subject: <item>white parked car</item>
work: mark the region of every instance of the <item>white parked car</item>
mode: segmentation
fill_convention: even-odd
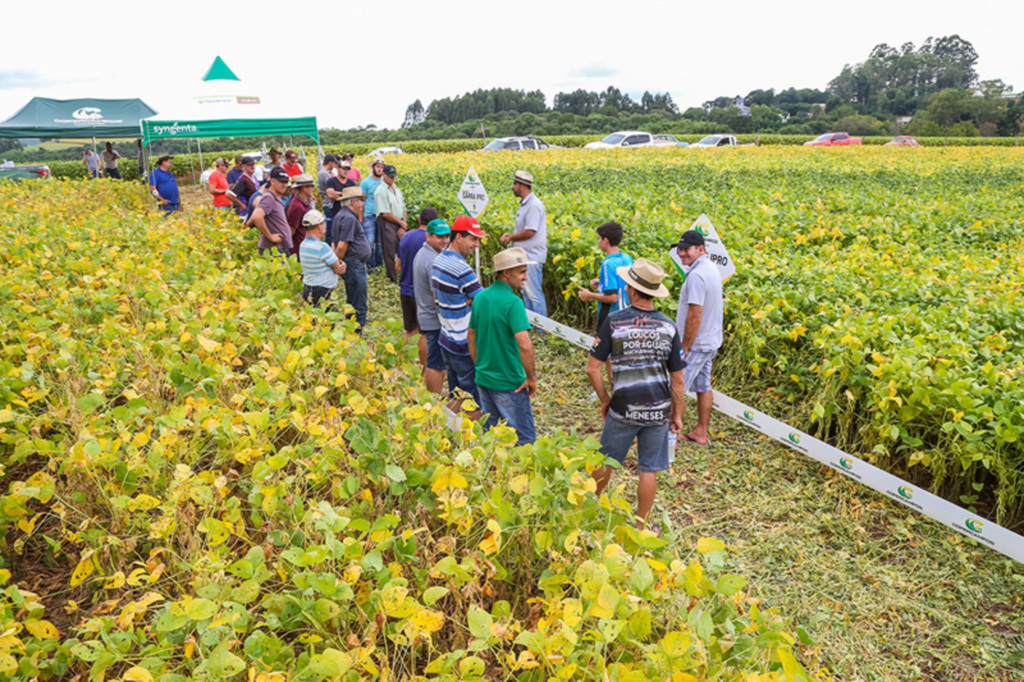
[[[390,154],[403,154],[405,153],[402,147],[398,146],[385,146],[373,150],[366,155],[372,158],[379,156],[384,156]]]
[[[598,142],[592,142],[584,145],[584,149],[607,149],[623,147],[676,147],[675,143],[665,140],[658,140],[650,133],[639,131],[620,131],[610,134]]]
[[[720,147],[743,146],[751,146],[751,143],[739,143],[734,135],[728,134],[717,134],[706,136],[699,141],[689,146],[691,148],[707,148]]]
[[[560,148],[555,145],[550,145],[538,137],[530,136],[515,136],[511,137],[496,138],[486,145],[482,151],[522,150],[527,149],[539,149]]]

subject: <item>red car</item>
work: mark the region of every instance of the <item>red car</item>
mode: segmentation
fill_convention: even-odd
[[[851,137],[848,133],[838,132],[840,133],[828,133],[821,135],[813,140],[804,143],[804,146],[835,146],[858,145],[862,144],[862,138]]]
[[[897,136],[882,146],[922,146],[913,136]]]

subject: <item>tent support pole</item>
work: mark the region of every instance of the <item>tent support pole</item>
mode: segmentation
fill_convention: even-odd
[[[197,146],[200,159],[200,165],[202,170],[205,171],[206,168],[203,160],[203,156],[201,146],[201,140],[197,137]]]
[[[187,140],[189,159],[189,166],[192,177],[193,184],[196,184],[196,180],[192,154],[191,145],[191,137]]]

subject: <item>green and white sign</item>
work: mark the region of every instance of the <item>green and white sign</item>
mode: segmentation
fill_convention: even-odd
[[[736,272],[736,267],[717,231],[706,214],[701,214],[689,229],[697,230],[705,238],[705,247],[708,257],[719,269],[723,283]],[[677,253],[675,246],[671,248],[670,256],[680,274],[684,276],[686,271]]]
[[[470,167],[458,193],[458,199],[465,213],[475,218],[479,218],[488,204],[489,200],[487,193],[480,178],[472,167]]]

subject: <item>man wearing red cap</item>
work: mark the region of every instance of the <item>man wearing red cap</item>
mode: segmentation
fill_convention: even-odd
[[[468,336],[472,299],[483,289],[477,276],[465,259],[480,245],[480,238],[486,236],[475,219],[469,216],[459,216],[451,226],[451,243],[434,261],[432,272],[432,281],[438,314],[441,325],[440,344],[453,384],[470,394],[475,402],[480,405],[480,397],[475,381],[475,367],[470,355]],[[479,409],[469,413],[472,418],[480,418]]]

